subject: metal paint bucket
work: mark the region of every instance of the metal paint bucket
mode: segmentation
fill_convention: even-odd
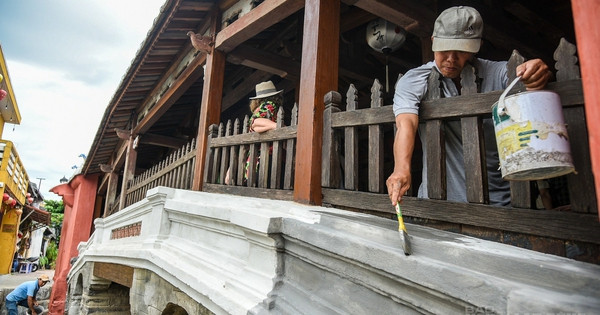
[[[574,168],[570,151],[570,146],[559,95],[551,91],[528,91],[519,93],[506,97],[506,95],[518,81],[521,77],[517,77],[502,94],[497,102],[492,107],[492,115],[496,137],[502,176],[504,180],[528,181],[555,177],[574,172]]]

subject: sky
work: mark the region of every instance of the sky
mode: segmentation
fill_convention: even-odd
[[[6,123],[2,138],[13,142],[30,180],[40,187],[40,191],[45,199],[61,200],[60,196],[48,191],[59,184],[62,177],[70,179],[81,167],[89,151],[105,110],[166,0],[0,0],[0,41],[6,62],[10,79],[21,116],[21,123],[17,125]]]

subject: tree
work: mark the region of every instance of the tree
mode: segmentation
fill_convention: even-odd
[[[54,200],[45,200],[43,208],[47,211],[51,213],[51,223],[50,225],[55,231],[57,239],[56,241],[58,245],[59,244],[62,225],[64,217],[64,205],[62,200],[58,201]]]

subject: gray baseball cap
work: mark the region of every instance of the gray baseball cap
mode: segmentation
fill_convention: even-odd
[[[480,48],[483,29],[483,21],[478,11],[472,7],[464,6],[459,6],[446,9],[437,18],[434,25],[432,51],[447,51],[452,50],[469,52],[473,53],[477,53]]]

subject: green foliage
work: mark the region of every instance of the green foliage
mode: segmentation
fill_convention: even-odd
[[[55,229],[56,234],[57,238],[57,243],[60,239],[60,235],[64,218],[64,205],[62,200],[58,201],[54,200],[45,200],[43,208],[51,214],[51,222],[50,226]]]
[[[41,256],[39,260],[39,264],[42,269],[45,269],[45,267],[48,263],[48,259],[47,256]]]
[[[57,242],[51,241],[51,243],[50,241],[46,250],[46,256],[43,257],[47,259],[47,263],[52,267],[50,268],[55,268],[56,260],[58,253],[58,249],[56,243]]]
[[[53,226],[53,227],[62,225],[62,223],[64,219],[64,214],[60,213],[51,213],[51,226]]]
[[[45,200],[44,203],[44,209],[52,213],[64,213],[64,205],[62,200],[58,201],[54,200]]]

